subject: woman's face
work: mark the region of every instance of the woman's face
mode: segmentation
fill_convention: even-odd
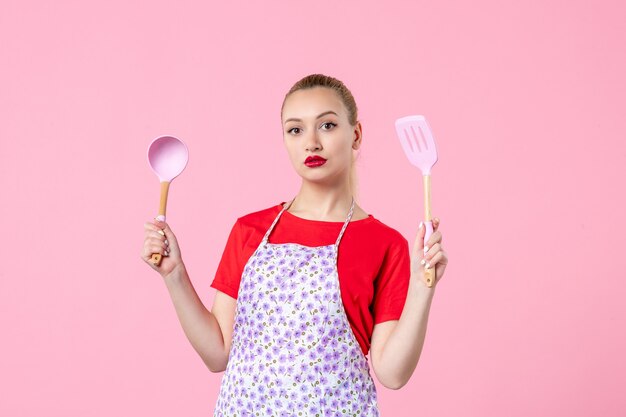
[[[355,127],[350,125],[346,108],[338,95],[334,90],[324,87],[315,87],[296,91],[287,98],[283,107],[282,122],[284,142],[291,161],[296,171],[304,180],[331,185],[341,184],[348,180],[352,161],[353,150],[359,149],[361,141],[361,126],[358,121]],[[307,163],[307,158],[314,156],[324,158],[324,163]]]

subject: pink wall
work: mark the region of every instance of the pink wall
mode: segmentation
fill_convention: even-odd
[[[351,87],[360,108],[365,141],[359,164],[361,205],[413,241],[422,212],[420,174],[406,160],[394,134],[395,118],[419,112],[427,115],[439,145],[440,160],[433,170],[433,210],[440,218],[450,265],[433,301],[425,348],[414,377],[401,391],[390,391],[378,384],[382,416],[623,416],[626,409],[625,306],[624,220],[626,55],[623,2],[499,1],[368,2],[357,1],[277,2],[115,2],[35,2],[3,0],[0,15],[0,162],[2,238],[0,245],[0,350],[0,416],[211,415],[222,374],[210,374],[185,338],[161,278],[139,259],[145,221],[157,214],[159,185],[146,163],[146,146],[159,134],[175,134],[188,144],[191,156],[186,171],[172,184],[168,213],[196,289],[209,307],[216,292],[209,286],[231,226],[237,216],[292,198],[300,184],[282,148],[279,111],[284,93],[299,78],[314,71],[335,75]],[[256,165],[262,158],[272,158],[269,166]]]

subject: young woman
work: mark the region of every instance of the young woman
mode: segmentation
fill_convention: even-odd
[[[424,228],[421,223],[411,253],[403,236],[362,209],[355,200],[354,154],[361,146],[362,130],[353,96],[340,80],[320,74],[312,74],[298,81],[285,96],[281,113],[284,143],[295,171],[303,180],[294,199],[238,218],[232,229],[212,284],[217,291],[211,311],[207,310],[195,292],[185,268],[176,238],[168,224],[154,220],[146,223],[142,258],[163,277],[186,335],[211,372],[224,372],[214,416],[379,416],[376,390],[370,374],[367,355],[369,351],[373,370],[382,385],[396,390],[405,385],[415,369],[423,347],[429,311],[436,286],[448,263],[437,218],[433,223],[434,232],[424,248]],[[424,268],[434,268],[436,277],[433,287],[427,287],[423,278]],[[149,261],[152,253],[162,253],[164,257],[158,268]]]

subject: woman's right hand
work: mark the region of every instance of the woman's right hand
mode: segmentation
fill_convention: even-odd
[[[182,269],[184,266],[181,255],[180,249],[175,236],[166,222],[162,222],[155,219],[144,224],[144,241],[141,258],[156,271],[160,273],[163,278],[167,278],[173,271]],[[152,263],[151,258],[153,253],[160,253],[162,258],[159,266]]]

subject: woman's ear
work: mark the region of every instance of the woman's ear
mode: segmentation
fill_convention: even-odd
[[[354,131],[354,137],[352,147],[354,150],[358,150],[360,148],[362,140],[362,128],[361,124],[358,120],[357,122]]]

